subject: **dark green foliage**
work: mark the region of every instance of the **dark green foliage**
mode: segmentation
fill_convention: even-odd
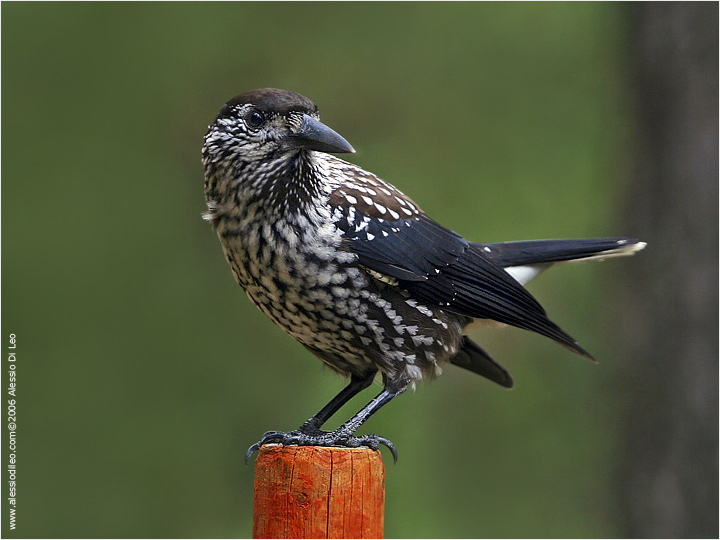
[[[349,159],[400,187],[435,219],[473,241],[494,242],[525,239],[633,235],[612,225],[625,175],[627,122],[621,77],[624,62],[621,6],[610,4],[390,4],[224,3],[76,4],[12,3],[3,5],[3,190],[3,336],[18,335],[19,535],[34,537],[243,537],[251,534],[252,470],[243,465],[243,451],[267,429],[293,429],[344,385],[254,308],[234,282],[211,228],[199,218],[204,209],[200,149],[205,129],[225,101],[243,90],[268,86],[295,90],[317,102],[323,119],[359,151]],[[631,260],[555,268],[529,287],[555,320],[601,361],[599,368],[539,336],[511,328],[473,336],[514,375],[516,387],[511,393],[451,365],[440,380],[399,398],[363,428],[392,438],[401,453],[397,467],[388,462],[386,537],[598,537],[623,535],[611,489],[618,432],[614,375],[627,360],[613,341],[612,311],[603,303],[604,287]],[[369,392],[338,415],[347,417],[369,398]]]

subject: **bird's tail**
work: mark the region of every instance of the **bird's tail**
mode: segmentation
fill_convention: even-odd
[[[512,377],[508,371],[495,361],[479,346],[466,336],[463,336],[462,344],[457,354],[450,359],[451,363],[485,377],[498,384],[507,388],[511,388],[515,385]]]
[[[647,244],[636,239],[624,238],[603,238],[595,239],[549,240],[509,242],[492,244],[475,244],[476,249],[481,252],[523,285],[547,268],[554,264],[590,260],[601,260],[606,258],[631,255],[643,249]],[[500,383],[512,380],[509,375],[472,341],[466,340],[457,356],[449,361]],[[520,320],[509,323],[518,327],[532,330],[555,340],[569,349],[589,359],[594,360],[575,340],[546,317],[543,310],[541,319],[530,321]]]
[[[508,242],[482,245],[485,254],[498,264],[503,267],[588,260],[602,260],[606,258],[631,255],[643,249],[647,244],[636,239],[626,238],[600,238],[596,239],[547,240]]]
[[[643,249],[647,244],[636,239],[624,238],[601,238],[596,239],[548,240],[510,242],[478,245],[485,255],[502,267],[514,278],[523,285],[554,264],[595,260],[603,260],[607,258],[631,255]]]

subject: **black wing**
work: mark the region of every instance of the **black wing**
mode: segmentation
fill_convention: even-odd
[[[549,319],[540,304],[512,277],[483,253],[483,246],[468,242],[456,233],[441,226],[421,212],[411,201],[395,190],[384,198],[369,197],[346,187],[332,195],[330,203],[334,206],[338,227],[343,231],[351,249],[358,255],[360,264],[397,280],[399,286],[407,290],[420,301],[441,306],[448,310],[468,317],[490,319],[539,333],[555,340],[581,355],[591,358],[576,342]],[[394,188],[383,183],[388,191]],[[361,199],[365,205],[357,204]],[[412,212],[407,211],[409,204]]]

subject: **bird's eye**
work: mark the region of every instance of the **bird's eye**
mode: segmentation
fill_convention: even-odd
[[[249,126],[253,128],[257,128],[261,126],[265,120],[263,114],[258,111],[252,111],[247,118],[247,122]]]

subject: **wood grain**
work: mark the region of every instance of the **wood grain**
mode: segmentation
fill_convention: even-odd
[[[255,464],[254,515],[253,538],[382,538],[384,525],[384,465],[379,452],[365,448],[349,449],[343,448],[266,445],[261,448]]]

